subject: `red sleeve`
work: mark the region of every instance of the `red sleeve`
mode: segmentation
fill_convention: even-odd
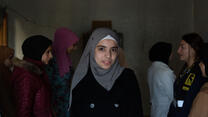
[[[17,117],[32,117],[34,100],[36,91],[37,90],[37,86],[35,84],[35,80],[33,80],[34,78],[29,74],[22,74],[17,78],[15,79],[14,84],[14,91],[17,109]]]

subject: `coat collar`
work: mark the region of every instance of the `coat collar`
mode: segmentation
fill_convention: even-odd
[[[42,75],[42,74],[44,70],[44,64],[40,61],[35,60],[28,58],[24,57],[23,60],[21,60],[17,58],[13,58],[12,61],[14,65],[14,66],[22,68],[30,72],[31,73],[33,73],[37,75]]]

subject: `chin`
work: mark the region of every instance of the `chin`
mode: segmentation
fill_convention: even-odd
[[[102,68],[106,70],[110,68],[110,66],[106,66],[102,67]]]
[[[106,67],[101,67],[106,70],[110,68],[108,67],[109,68]]]

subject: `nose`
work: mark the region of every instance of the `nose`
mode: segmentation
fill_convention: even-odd
[[[52,53],[50,53],[49,58],[52,59],[53,57]]]
[[[110,58],[111,56],[111,51],[106,51],[106,53],[105,53],[107,58]]]

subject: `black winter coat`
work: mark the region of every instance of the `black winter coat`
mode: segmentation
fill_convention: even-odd
[[[143,117],[142,103],[141,102],[140,90],[137,82],[136,77],[133,71],[129,69],[125,69],[119,77],[115,82],[111,90],[109,92],[105,89],[97,82],[92,73],[89,69],[87,75],[83,78],[73,90],[72,93],[73,96],[71,110],[71,117]]]

